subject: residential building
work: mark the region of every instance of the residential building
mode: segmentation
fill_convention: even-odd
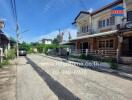
[[[125,15],[125,13],[124,16],[112,16],[112,9],[116,8],[117,7],[124,7],[124,3],[123,0],[118,0],[101,8],[91,13],[83,11],[80,12],[75,19],[73,24],[75,24],[76,25],[78,30],[77,34],[77,38],[73,39],[70,40],[69,43],[74,43],[74,45],[77,51],[81,52],[90,53],[96,55],[100,55],[106,57],[115,57],[117,58],[125,56],[131,56],[132,59],[132,37],[132,32],[130,31],[129,30],[127,34],[122,31],[120,31],[122,27],[127,25],[127,23],[124,24]],[[131,15],[132,17],[132,12],[131,14],[132,9],[131,0],[127,0],[129,1],[126,3],[126,8],[124,9],[124,13],[127,11],[127,22],[132,20]],[[123,47],[123,43],[125,43],[125,47]],[[127,10],[125,9],[127,8]],[[127,40],[126,38],[127,36]],[[129,46],[129,50],[128,48]]]
[[[119,46],[121,49],[121,61],[123,62],[127,62],[127,63],[131,62],[132,64],[132,0],[124,0],[124,2],[126,9],[125,8],[126,12],[126,15],[124,19],[123,19],[125,23],[122,27],[120,24],[119,32],[121,33],[122,37],[122,41],[119,45]]]
[[[4,27],[4,23],[1,19],[0,22],[0,62],[2,62],[2,59],[5,53],[6,54],[7,54],[7,52],[9,44],[9,39],[8,38],[1,29]],[[6,55],[5,55],[5,56],[6,56]]]
[[[46,44],[52,44],[52,39],[43,39],[42,38],[41,43]]]

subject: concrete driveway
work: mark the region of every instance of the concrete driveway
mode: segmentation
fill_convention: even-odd
[[[18,59],[17,74],[17,100],[57,100],[55,99],[64,100],[131,100],[132,98],[132,81],[125,79],[112,75],[106,73],[94,71],[89,69],[85,69],[72,65],[45,57],[40,55],[34,54],[30,55],[26,56],[28,57],[21,57]]]

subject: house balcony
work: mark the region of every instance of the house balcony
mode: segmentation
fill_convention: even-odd
[[[132,29],[132,21],[128,22],[127,22],[123,24],[118,24],[117,27],[118,30],[121,31],[128,29]]]
[[[86,32],[77,32],[77,37],[88,35],[94,34],[95,33],[95,29],[90,29]]]

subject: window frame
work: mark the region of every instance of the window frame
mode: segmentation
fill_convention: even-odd
[[[115,39],[113,38],[109,39],[98,40],[98,49],[106,49],[104,50],[109,49],[114,49],[115,47]],[[100,42],[104,42],[104,45],[103,43],[104,46],[100,46]],[[114,46],[110,47],[111,43],[109,42],[112,41],[114,43],[112,45]],[[107,46],[107,42],[108,44],[110,46]],[[102,45],[102,44],[101,43],[101,45]]]
[[[113,25],[115,25],[115,16],[111,16],[110,19],[110,23],[111,27]]]

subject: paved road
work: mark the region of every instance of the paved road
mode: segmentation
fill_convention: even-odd
[[[19,58],[17,69],[17,100],[57,100],[55,99],[64,100],[131,100],[132,98],[132,81],[120,78],[113,75],[107,74],[102,72],[92,71],[94,70],[80,68],[76,66],[54,60],[43,56],[37,55],[29,55],[29,56],[25,58],[23,57]]]

